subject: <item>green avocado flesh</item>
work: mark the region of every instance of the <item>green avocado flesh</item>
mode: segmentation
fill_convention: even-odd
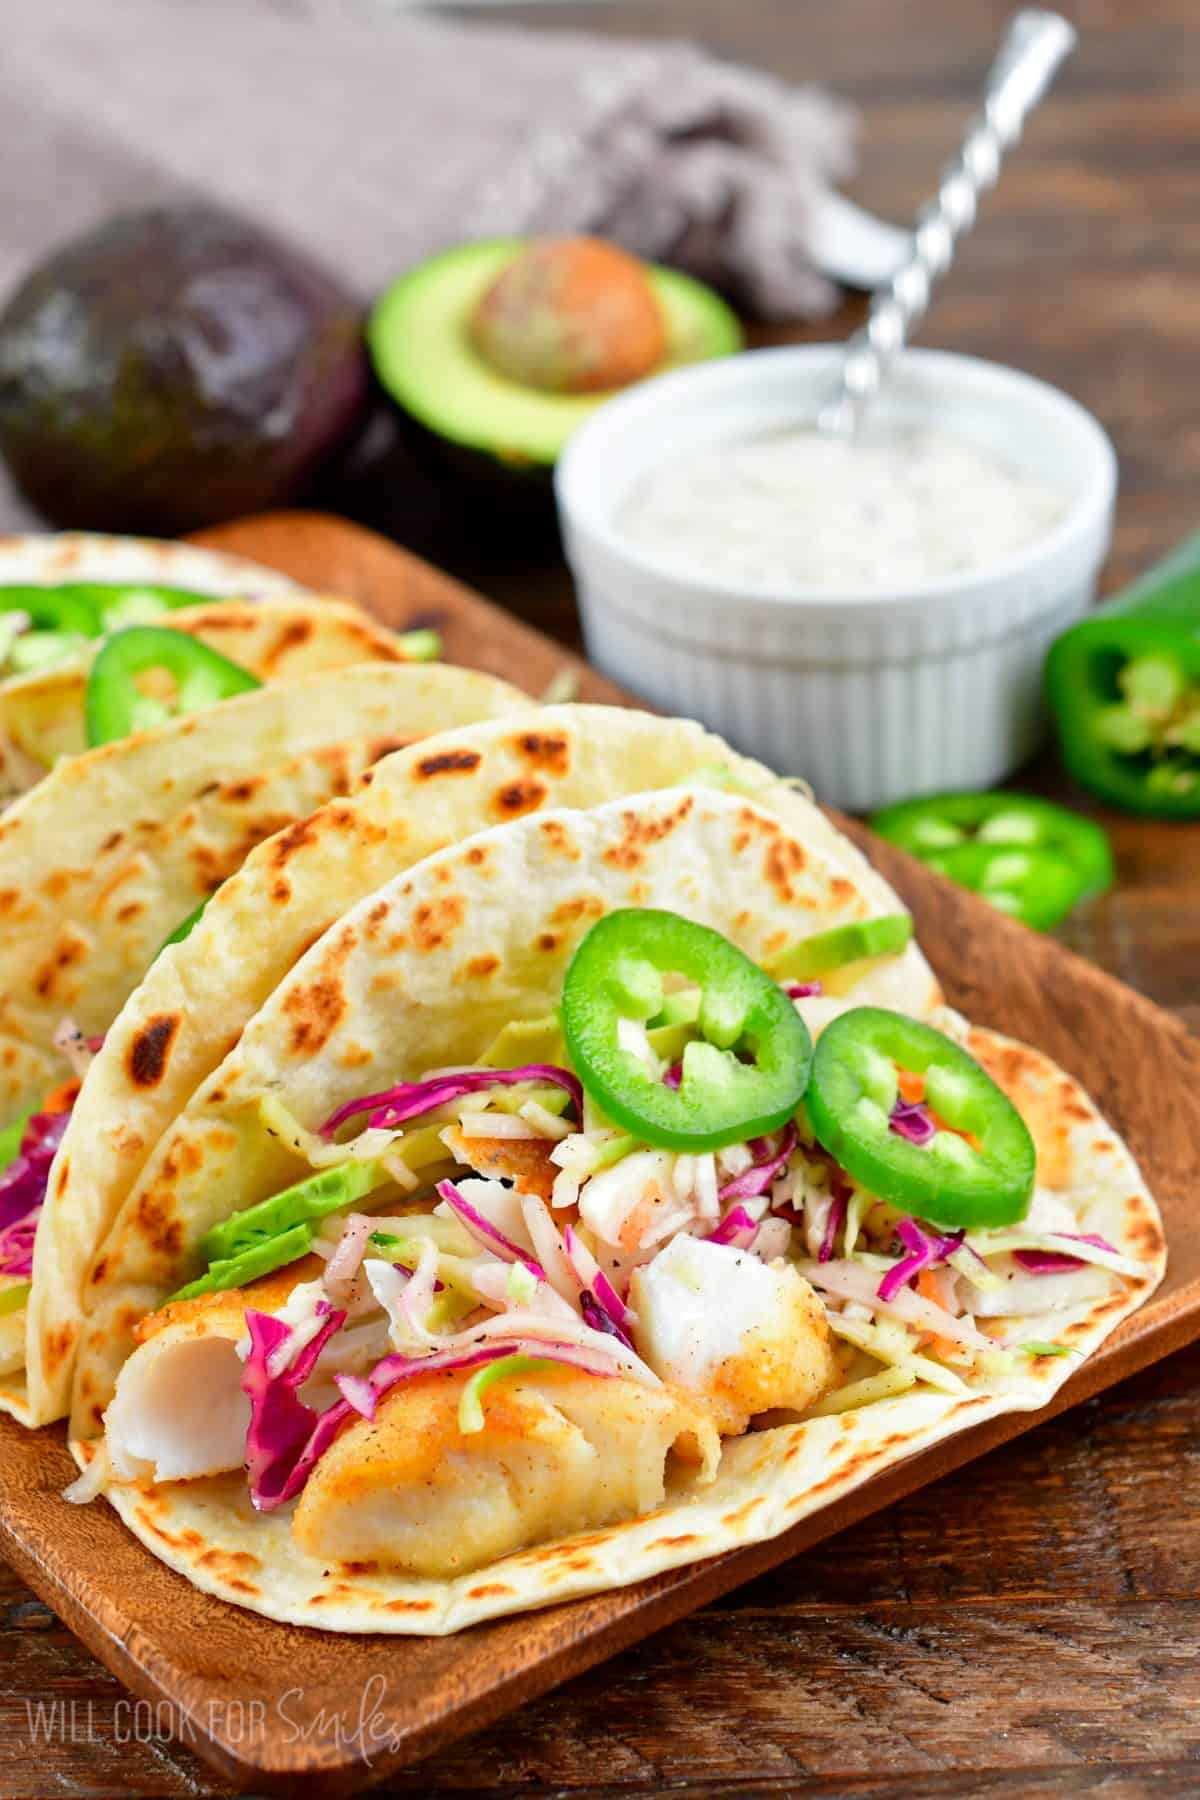
[[[389,287],[375,305],[367,328],[368,346],[377,377],[390,398],[417,423],[448,443],[481,452],[511,467],[550,468],[573,430],[612,395],[607,392],[559,395],[520,385],[491,368],[472,345],[467,327],[478,303],[496,276],[525,247],[521,239],[501,239],[459,246],[419,265]],[[742,333],[734,313],[710,288],[678,272],[650,266],[649,277],[665,314],[670,350],[660,370],[736,352],[742,347]]]

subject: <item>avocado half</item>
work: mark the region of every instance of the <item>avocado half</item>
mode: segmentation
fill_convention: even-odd
[[[501,270],[525,248],[526,239],[508,238],[468,243],[439,254],[414,267],[385,290],[371,311],[367,331],[369,353],[379,385],[444,467],[501,498],[525,487],[548,497],[553,466],[572,431],[618,390],[562,395],[519,384],[493,369],[473,347],[468,327],[479,301]],[[648,264],[647,273],[664,313],[669,349],[656,373],[687,363],[732,354],[743,347],[743,333],[735,314],[711,288],[677,271]]]

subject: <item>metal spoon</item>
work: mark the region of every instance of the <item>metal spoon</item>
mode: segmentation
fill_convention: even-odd
[[[818,413],[818,430],[853,437],[896,357],[927,310],[933,287],[951,265],[957,242],[974,224],[980,195],[994,185],[1004,157],[1020,137],[1026,118],[1047,92],[1059,68],[1078,41],[1070,22],[1053,11],[1029,8],[1015,15],[986,79],[981,110],[970,123],[957,159],[945,170],[937,194],[917,215],[911,253],[886,286],[874,293],[866,325],[848,340],[837,391]]]

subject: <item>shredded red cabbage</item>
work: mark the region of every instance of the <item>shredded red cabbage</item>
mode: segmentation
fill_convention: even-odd
[[[514,1069],[464,1071],[414,1083],[401,1083],[387,1090],[346,1103],[331,1115],[321,1128],[320,1135],[328,1140],[346,1120],[364,1112],[369,1112],[368,1127],[381,1129],[394,1129],[413,1118],[444,1105],[464,1095],[489,1088],[539,1080],[564,1088],[571,1097],[578,1117],[582,1119],[583,1100],[581,1084],[572,1072],[553,1065],[529,1064]]]
[[[1021,1249],[1013,1252],[1014,1260],[1029,1273],[1038,1274],[1049,1274],[1074,1270],[1086,1266],[1083,1260],[1070,1254],[1047,1251],[1039,1249]]]
[[[731,1246],[740,1249],[747,1249],[758,1231],[758,1221],[754,1220],[744,1206],[738,1204],[729,1211],[715,1229],[704,1240],[715,1244]]]
[[[597,1332],[614,1337],[626,1348],[632,1351],[635,1347],[628,1333],[613,1315],[590,1290],[584,1289],[579,1298],[584,1323]]]
[[[571,1273],[582,1291],[589,1290],[598,1304],[620,1328],[622,1332],[627,1334],[630,1322],[630,1311],[579,1236],[572,1224],[568,1223],[563,1231],[563,1248]]]
[[[833,1186],[833,1195],[824,1233],[818,1254],[818,1262],[823,1263],[830,1261],[833,1257],[837,1233],[844,1227],[851,1190],[847,1184],[835,1178]]]
[[[962,1244],[965,1234],[963,1230],[948,1235],[931,1235],[913,1218],[901,1217],[895,1225],[896,1235],[909,1253],[884,1274],[877,1289],[878,1298],[889,1302],[900,1289],[909,1284],[924,1268],[944,1262]]]
[[[36,1233],[36,1215],[15,1222],[0,1232],[0,1273],[17,1277],[32,1277],[32,1259]]]
[[[677,1061],[666,1070],[662,1077],[662,1085],[666,1086],[671,1089],[678,1089],[682,1079],[682,1061]]]
[[[812,980],[804,982],[793,982],[784,984],[784,990],[787,996],[793,1000],[821,995],[823,989],[821,980]]]
[[[929,1143],[936,1134],[936,1126],[926,1106],[920,1102],[907,1102],[899,1098],[893,1107],[889,1120],[889,1129],[895,1134],[918,1146],[923,1146]]]
[[[474,1238],[502,1260],[512,1263],[522,1263],[538,1281],[547,1281],[547,1276],[542,1266],[502,1232],[463,1196],[454,1183],[447,1179],[436,1184],[436,1191]]]
[[[32,1249],[37,1217],[45,1198],[50,1170],[70,1118],[70,1110],[53,1113],[36,1113],[27,1121],[17,1155],[0,1174],[0,1273],[25,1277],[32,1274]]]
[[[1031,1274],[1055,1273],[1086,1266],[1085,1260],[1070,1254],[1034,1248],[1013,1251],[1014,1259]],[[1119,1254],[1115,1246],[1100,1236],[1092,1234],[1054,1232],[1046,1234],[1065,1242],[1079,1242],[1088,1244],[1114,1254]]]
[[[325,1316],[321,1328],[296,1356],[289,1368],[274,1376],[268,1372],[268,1361],[290,1335],[293,1328],[275,1316],[250,1309],[244,1315],[252,1344],[240,1385],[250,1400],[251,1416],[246,1439],[246,1462],[252,1502],[260,1510],[269,1510],[291,1497],[290,1484],[298,1462],[322,1417],[300,1399],[297,1390],[307,1380],[324,1345],[345,1321],[345,1311],[333,1311],[326,1301],[317,1301],[317,1313]]]
[[[783,1131],[781,1146],[776,1154],[770,1155],[765,1139],[751,1140],[749,1148],[758,1160],[740,1175],[732,1179],[719,1189],[719,1198],[722,1202],[755,1198],[766,1192],[777,1175],[783,1170],[799,1142],[795,1124],[789,1120]]]

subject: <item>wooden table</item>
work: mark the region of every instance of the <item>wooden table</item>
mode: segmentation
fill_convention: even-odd
[[[766,1795],[905,1797],[1193,1796],[1200,1791],[1200,1350],[1196,1347],[814,1551],[419,1769],[389,1792],[541,1796]],[[1195,418],[1200,357],[1200,20],[1193,0],[1078,0],[1083,44],[1055,99],[1037,119],[941,299],[927,341],[1019,364],[1077,394],[1111,430],[1122,457],[1122,492],[1111,587],[1200,523],[1200,431]],[[785,0],[618,0],[613,3],[494,8],[502,17],[607,31],[696,33],[715,48],[795,78],[825,78],[864,107],[862,200],[900,219],[913,211],[954,141],[1009,7],[952,0],[845,0],[807,7]],[[227,1793],[188,1747],[170,1743],[12,1575],[0,1567],[0,1796]],[[1200,1028],[1200,831],[1105,816],[1118,853],[1120,888],[1062,930],[1063,939]],[[481,529],[414,469],[344,496],[348,507],[567,640],[575,631],[569,584],[552,545]],[[760,332],[763,340],[845,334],[862,312],[851,302],[822,330]],[[1078,804],[1047,761],[1028,780]],[[35,1744],[26,1704],[41,1701],[46,1730]]]

